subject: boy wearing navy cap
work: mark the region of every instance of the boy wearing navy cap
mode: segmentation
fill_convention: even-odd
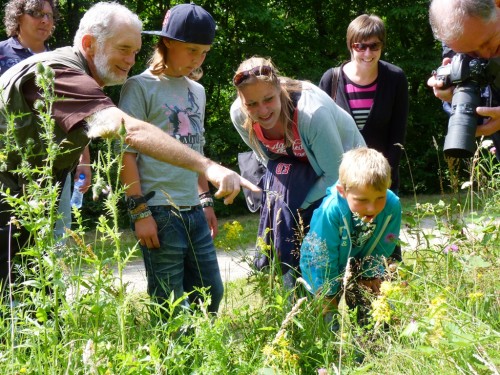
[[[213,201],[205,177],[196,173],[157,161],[128,147],[124,154],[121,178],[127,189],[128,205],[133,227],[143,253],[148,283],[148,293],[159,304],[166,304],[172,291],[176,300],[187,293],[186,302],[195,302],[203,296],[197,290],[206,287],[212,301],[208,306],[208,312],[216,313],[223,295],[223,285],[212,238],[217,234],[217,221],[213,207]],[[161,31],[147,31],[143,33],[161,36],[147,67],[144,72],[127,80],[122,89],[119,107],[132,116],[154,124],[184,144],[201,153],[205,142],[204,133],[204,122],[206,98],[204,87],[196,82],[203,74],[201,67],[214,39],[215,33],[215,23],[211,15],[201,7],[192,3],[177,5],[166,12]]]

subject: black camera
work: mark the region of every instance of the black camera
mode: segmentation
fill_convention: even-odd
[[[443,88],[447,88],[455,84],[451,106],[451,113],[448,125],[448,130],[444,144],[444,153],[448,156],[459,158],[464,158],[471,157],[474,153],[476,148],[475,133],[479,118],[476,112],[476,108],[480,106],[481,98],[481,88],[494,81],[494,76],[488,60],[471,57],[461,53],[454,55],[450,64],[439,67],[436,72],[436,79],[444,81]]]

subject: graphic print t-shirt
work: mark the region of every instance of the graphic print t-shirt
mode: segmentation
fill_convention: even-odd
[[[119,107],[131,116],[155,125],[179,141],[198,152],[202,153],[204,144],[204,116],[206,101],[204,88],[200,84],[185,77],[154,76],[147,70],[141,74],[130,78],[124,85],[121,93]],[[198,174],[157,160],[142,154],[137,154],[137,163],[139,170],[143,195],[154,190],[156,195],[148,202],[149,206],[174,204],[181,205],[194,205],[199,203],[197,187]],[[125,151],[135,152],[132,148]]]
[[[253,126],[257,139],[261,142],[264,147],[266,147],[269,152],[280,155],[286,155],[291,156],[285,146],[285,142],[284,138],[275,140],[271,140],[266,138],[262,131],[262,129],[258,123],[254,123]],[[291,148],[291,152],[293,153],[293,156],[303,162],[309,161],[308,159],[301,140],[297,125],[298,121],[298,112],[295,108],[294,114],[292,130],[293,134],[293,144]]]

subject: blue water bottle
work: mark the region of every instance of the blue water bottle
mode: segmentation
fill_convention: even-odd
[[[85,174],[81,173],[78,180],[76,182],[75,180],[73,191],[70,202],[71,207],[76,207],[77,209],[81,208],[83,199],[83,194],[80,190],[80,187],[84,185],[85,179]]]

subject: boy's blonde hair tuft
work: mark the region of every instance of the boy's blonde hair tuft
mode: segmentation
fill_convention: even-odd
[[[391,185],[391,168],[387,160],[383,154],[374,149],[365,147],[360,147],[349,151],[343,154],[342,161],[339,168],[339,182],[346,192],[353,188],[366,187],[372,187],[379,191],[387,190]]]

